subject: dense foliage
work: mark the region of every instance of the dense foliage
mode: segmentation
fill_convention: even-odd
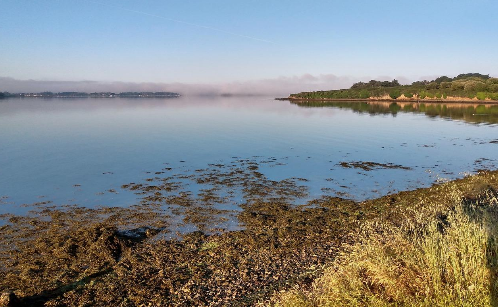
[[[296,94],[292,94],[290,98],[313,99],[363,99],[383,97],[397,99],[402,96],[413,99],[447,99],[448,97],[475,98],[482,100],[489,99],[498,100],[498,78],[492,78],[488,75],[484,75],[477,73],[465,73],[453,78],[442,76],[431,81],[426,80],[413,82],[411,85],[402,85],[395,79],[392,81],[382,81],[372,80],[368,82],[359,82],[352,85],[350,89],[333,90],[327,91],[303,92]]]

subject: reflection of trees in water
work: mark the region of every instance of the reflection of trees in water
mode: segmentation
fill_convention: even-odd
[[[321,102],[311,101],[301,102],[290,102],[301,107],[332,107],[350,109],[358,113],[366,113],[374,115],[379,114],[392,114],[394,117],[398,112],[411,113],[422,113],[430,117],[440,117],[449,118],[455,120],[462,120],[471,123],[477,123],[498,124],[498,105],[470,104],[463,104],[457,103],[453,104],[431,103],[416,103],[394,102],[375,102],[327,101]]]

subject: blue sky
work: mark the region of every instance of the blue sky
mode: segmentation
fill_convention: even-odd
[[[467,72],[478,72],[498,76],[498,62],[496,57],[498,46],[498,1],[486,0],[376,1],[356,1],[194,0],[157,1],[152,0],[0,0],[0,76],[21,79],[72,81],[84,80],[138,82],[222,83],[296,76],[332,74],[354,78],[403,77],[412,80],[427,76],[454,75]]]

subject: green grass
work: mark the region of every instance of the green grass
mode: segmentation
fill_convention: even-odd
[[[319,307],[325,306],[498,306],[498,208],[497,193],[490,188],[471,200],[464,198],[461,192],[455,189],[451,193],[454,205],[443,213],[436,211],[438,204],[430,203],[421,211],[406,211],[406,219],[399,223],[373,221],[363,227],[356,244],[346,247],[315,282],[311,288],[295,288],[277,295],[275,305],[280,307],[307,306]]]

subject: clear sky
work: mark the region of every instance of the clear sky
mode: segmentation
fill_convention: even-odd
[[[70,81],[85,80],[134,82],[155,82],[208,83],[256,80],[293,76],[330,74],[359,78],[384,76],[395,77],[401,76],[413,80],[426,76],[455,75],[471,71],[498,76],[498,0],[442,0],[418,1],[352,0],[348,1],[200,0],[0,0],[0,77],[22,79]]]

